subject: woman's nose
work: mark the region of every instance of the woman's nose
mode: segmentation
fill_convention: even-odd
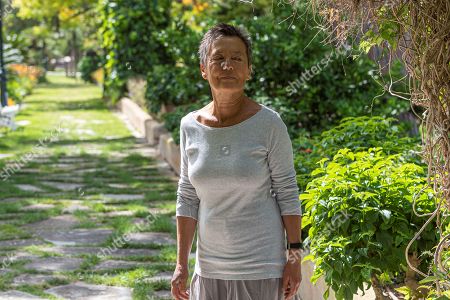
[[[222,68],[225,69],[231,69],[233,68],[230,63],[229,59],[225,59],[222,63]]]

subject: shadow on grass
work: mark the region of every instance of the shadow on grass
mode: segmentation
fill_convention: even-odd
[[[105,110],[109,108],[102,99],[98,98],[91,98],[84,100],[76,100],[70,99],[72,100],[66,102],[58,100],[33,100],[30,104],[34,106],[33,109],[35,111],[48,111],[49,109],[57,111],[78,110]]]

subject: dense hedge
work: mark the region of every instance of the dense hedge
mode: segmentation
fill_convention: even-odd
[[[137,75],[146,75],[151,70],[153,65],[167,62],[167,55],[158,42],[154,37],[154,33],[160,31],[168,26],[170,17],[170,5],[171,1],[167,0],[158,1],[136,0],[105,0],[99,2],[99,10],[101,17],[101,24],[100,33],[102,37],[102,45],[106,59],[105,64],[105,96],[114,101],[124,94],[126,81],[130,76]]]
[[[155,33],[155,40],[161,45],[162,49],[167,55],[168,62],[160,62],[154,65],[148,74],[147,81],[147,97],[149,110],[155,113],[159,112],[162,103],[180,105],[196,103],[201,99],[209,96],[209,85],[200,77],[199,64],[196,53],[201,38],[200,34],[188,27],[184,21],[178,20],[171,23],[165,30]]]

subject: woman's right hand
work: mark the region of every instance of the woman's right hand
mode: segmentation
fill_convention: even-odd
[[[188,267],[187,265],[183,265],[177,264],[171,282],[171,292],[173,297],[177,300],[189,300],[189,292],[186,288],[187,281],[189,276],[189,272]]]

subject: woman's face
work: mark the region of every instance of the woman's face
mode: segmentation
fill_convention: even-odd
[[[248,61],[246,47],[243,41],[237,37],[221,37],[212,43],[209,54],[207,58],[207,65],[205,66],[201,64],[200,66],[203,78],[208,81],[213,90],[224,90],[233,91],[243,90],[246,82],[250,77],[251,69],[248,65]]]

